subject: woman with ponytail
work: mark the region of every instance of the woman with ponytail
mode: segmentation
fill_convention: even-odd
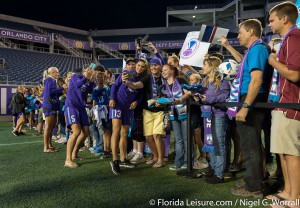
[[[94,80],[97,71],[92,70],[89,66],[83,69],[83,74],[70,74],[69,77],[70,78],[67,95],[65,103],[65,114],[67,127],[72,129],[73,133],[68,140],[67,144],[67,148],[65,166],[70,168],[74,168],[78,167],[78,164],[74,162],[75,159],[79,159],[78,154],[80,148],[84,141],[90,133],[89,130],[89,125],[90,125],[85,107],[87,101],[88,93],[92,93],[93,89],[95,85]]]
[[[51,67],[47,70],[45,70],[44,75],[44,81],[43,102],[43,112],[45,116],[45,120],[44,141],[44,152],[46,153],[50,153],[57,152],[57,151],[51,142],[52,135],[56,122],[57,111],[59,110],[59,97],[64,89],[66,88],[66,85],[59,86],[55,83],[58,78],[59,74],[59,70],[55,67]]]

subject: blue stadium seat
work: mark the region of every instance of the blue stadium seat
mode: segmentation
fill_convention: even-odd
[[[10,81],[36,82],[39,82],[42,78],[42,72],[52,66],[56,67],[60,70],[60,74],[62,75],[77,68],[81,68],[82,66],[90,63],[92,59],[75,57],[63,55],[45,53],[28,51],[19,50],[3,48],[0,48],[0,58],[4,58],[6,63],[4,68],[0,70],[0,75],[7,75]]]

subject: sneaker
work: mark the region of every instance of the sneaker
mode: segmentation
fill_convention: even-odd
[[[22,132],[18,132],[20,136],[21,135],[27,135],[25,133],[21,131]]]
[[[80,151],[85,151],[89,149],[87,146],[83,146],[83,147],[78,150]]]
[[[110,162],[110,163],[112,170],[113,173],[117,175],[121,174],[120,166],[119,165],[119,161],[117,160],[113,161]]]
[[[96,147],[93,147],[89,148],[89,150],[92,154],[96,154],[97,152],[96,151]],[[99,153],[100,153],[100,152],[99,151]]]
[[[224,178],[219,178],[219,177],[215,175],[209,178],[206,178],[205,181],[209,184],[213,184],[224,183]]]
[[[175,166],[177,165],[172,165],[169,169],[169,170],[176,171],[180,170],[180,167]]]
[[[12,131],[12,134],[16,135],[14,136],[19,136],[20,135],[18,131]]]
[[[66,143],[67,141],[65,137],[62,137],[62,138],[54,142],[56,142],[62,144]]]
[[[43,136],[43,133],[42,133],[41,133],[38,132],[32,135],[36,136]]]
[[[145,160],[144,156],[140,153],[136,153],[132,159],[129,161],[133,164],[138,164],[146,162],[145,161]]]
[[[100,156],[99,154],[100,158],[101,159],[105,159],[110,158],[110,156],[109,152],[105,151],[104,150],[104,154],[103,152]]]
[[[237,188],[243,188],[245,185],[245,181],[243,180],[241,180],[237,182],[236,181],[235,186]]]
[[[138,152],[136,152],[132,150],[131,150],[129,154],[128,152],[127,158],[126,156],[127,160],[132,160],[137,153]]]
[[[236,177],[236,173],[227,171],[227,172],[224,173],[224,179],[229,178],[235,178]]]
[[[181,166],[180,169],[183,170],[187,170],[187,164],[185,164]]]
[[[131,161],[127,160],[124,160],[126,161],[121,161],[120,163],[120,167],[130,168],[134,168],[136,166],[133,164],[129,162]]]
[[[59,140],[56,136],[52,136],[52,140],[58,141]]]
[[[255,191],[253,192],[245,190],[245,188],[244,187],[240,188],[234,187],[236,188],[232,188],[231,191],[231,192],[233,195],[247,197],[252,196],[256,198],[262,198],[263,196],[262,192],[260,191]]]
[[[206,163],[202,161],[198,160],[196,160],[194,164],[193,169],[202,170],[200,169],[205,169],[209,167],[209,165],[206,160],[205,158]]]
[[[232,172],[236,172],[240,171],[240,167],[237,165],[232,163],[229,168],[229,171]]]
[[[94,150],[95,154],[98,153],[102,153],[103,152],[102,149],[98,148],[99,147],[94,147]]]
[[[203,172],[203,177],[206,178],[210,178],[214,176],[214,171],[211,167],[208,172]]]

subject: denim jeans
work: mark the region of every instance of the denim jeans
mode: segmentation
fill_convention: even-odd
[[[265,109],[254,108],[249,110],[246,118],[246,122],[241,122],[237,121],[237,125],[241,140],[241,149],[244,161],[244,166],[247,168],[244,174],[245,188],[248,191],[261,191],[262,185],[263,174],[262,155],[262,148],[261,133],[264,119],[266,111]],[[258,94],[254,101],[255,102],[266,102],[267,98],[267,94]],[[241,96],[241,102],[244,102],[246,95]]]
[[[187,164],[187,119],[182,119],[184,120],[177,120],[171,121],[172,123],[172,127],[174,135],[175,143],[175,157],[174,164],[176,167],[180,167]]]
[[[101,149],[102,150],[104,149],[103,138],[103,132],[102,128],[98,128],[96,125],[96,123],[92,123],[89,127],[89,129],[93,138],[96,142],[96,147]]]
[[[216,117],[212,118],[212,124],[211,126],[212,130],[213,142],[215,151],[214,153],[210,153],[210,164],[214,171],[216,176],[220,178],[224,178],[224,170],[226,166],[226,150],[225,146],[226,132],[228,125],[228,121],[227,116],[223,116],[225,117]]]

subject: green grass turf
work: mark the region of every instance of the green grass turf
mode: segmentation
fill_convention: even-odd
[[[233,196],[230,191],[237,179],[241,179],[243,173],[239,173],[236,180],[227,179],[225,184],[212,185],[208,185],[201,179],[188,179],[177,176],[176,172],[168,170],[172,162],[168,162],[167,166],[159,169],[155,169],[145,164],[141,165],[134,169],[122,169],[123,173],[117,176],[112,173],[109,163],[110,159],[102,160],[86,151],[78,153],[87,159],[79,162],[80,168],[72,169],[64,167],[65,153],[66,146],[54,143],[61,150],[56,153],[43,153],[43,148],[42,137],[35,137],[31,135],[35,132],[27,129],[27,135],[16,137],[11,132],[11,123],[5,122],[0,122],[0,207],[71,207],[150,207],[149,200],[154,198],[156,205],[159,199],[169,200],[173,201],[180,200],[184,201],[184,206],[180,207],[187,207],[186,200],[201,201],[209,200],[214,201],[230,201],[234,205],[221,207],[233,207],[237,200],[244,199],[248,202],[248,206],[244,206],[238,201],[235,207],[249,207],[250,201],[258,202],[258,199],[248,198],[241,198]],[[265,207],[261,205],[252,207]],[[189,206],[192,207],[199,207],[201,206]],[[202,207],[211,207],[207,205]]]

